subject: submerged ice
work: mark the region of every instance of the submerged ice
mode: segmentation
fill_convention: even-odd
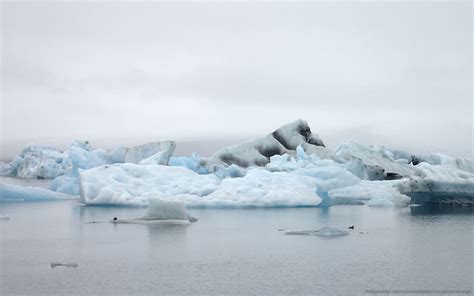
[[[52,147],[40,146],[27,146],[11,163],[0,163],[0,174],[22,178],[54,178],[49,184],[49,190],[33,188],[2,186],[0,200],[11,199],[24,200],[65,198],[60,193],[80,196],[80,202],[87,204],[105,204],[139,206],[148,206],[150,198],[158,198],[166,201],[181,202],[189,206],[235,207],[233,206],[327,206],[341,204],[366,204],[370,206],[404,206],[410,203],[443,203],[474,204],[474,170],[472,160],[454,158],[440,154],[418,155],[374,145],[367,146],[356,143],[345,143],[333,149],[328,148],[317,134],[312,133],[306,121],[298,120],[282,127],[264,137],[219,150],[211,157],[207,158],[196,155],[173,157],[175,142],[156,142],[130,148],[120,147],[110,151],[92,148],[88,142],[76,141],[64,152]]]

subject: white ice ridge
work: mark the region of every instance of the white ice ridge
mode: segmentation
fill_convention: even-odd
[[[198,220],[191,216],[187,211],[186,207],[184,203],[179,201],[166,201],[161,199],[155,198],[149,198],[148,203],[149,205],[147,211],[144,216],[139,218],[133,219],[119,219],[110,221],[113,223],[136,224],[170,224],[189,225],[191,221],[192,223]]]

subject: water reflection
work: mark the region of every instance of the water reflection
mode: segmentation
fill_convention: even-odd
[[[422,206],[410,207],[410,214],[414,216],[438,215],[474,215],[474,207],[470,206],[448,206],[428,205],[424,205]]]

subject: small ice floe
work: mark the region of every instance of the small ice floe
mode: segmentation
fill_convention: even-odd
[[[5,214],[0,214],[0,220],[10,220],[10,219],[9,215]]]
[[[193,222],[197,222],[197,218],[193,217],[188,213],[184,203],[175,201],[167,201],[155,198],[149,198],[149,206],[147,211],[144,216],[140,218],[130,219],[119,219],[115,217],[109,222],[116,224],[162,224],[185,225],[189,225]]]
[[[342,230],[337,229],[329,227],[324,227],[318,230],[311,230],[293,231],[289,231],[284,233],[287,235],[312,235],[327,238],[333,238],[347,235],[351,234],[348,231]]]
[[[364,231],[362,231],[358,233],[362,234],[368,234],[368,232]]]
[[[60,267],[60,266],[67,267],[71,267],[75,268],[79,265],[76,263],[60,263],[54,262],[52,263],[51,264],[51,268]]]

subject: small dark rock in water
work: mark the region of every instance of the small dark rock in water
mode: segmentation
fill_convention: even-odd
[[[119,218],[115,217],[114,216],[113,221],[117,221],[118,219]]]
[[[354,229],[355,228],[353,224],[352,226],[349,226],[348,229]]]
[[[79,265],[76,263],[53,263],[55,262],[51,263],[51,268],[60,267],[58,266],[71,267],[75,268]]]

